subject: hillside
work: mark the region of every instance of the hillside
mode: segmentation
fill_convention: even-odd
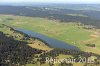
[[[4,33],[5,34],[7,35],[5,36],[12,37],[16,40],[20,41],[24,41],[27,42],[27,45],[33,48],[44,50],[50,50],[52,49],[48,47],[45,43],[38,39],[29,37],[29,36],[22,34],[21,33],[11,29],[12,28],[8,27],[1,25],[0,31]],[[25,36],[26,36],[26,37],[25,38]]]
[[[44,6],[46,7],[35,7],[29,6],[31,7],[25,6],[0,6],[0,14],[4,14],[8,15],[6,14],[11,15],[11,14],[14,15],[24,16],[35,17],[48,18],[49,19],[58,20],[62,22],[76,22],[74,23],[80,22],[86,25],[91,25],[97,27],[95,28],[100,28],[99,23],[100,25],[100,19],[99,21],[100,15],[100,11],[90,10],[78,10],[66,9],[50,7],[46,6],[48,7]],[[77,16],[77,15],[84,15],[82,16]],[[73,16],[75,13],[76,15],[76,16]],[[72,15],[68,15],[70,14],[74,14]]]
[[[31,61],[30,57],[31,59],[33,56],[33,55],[42,53],[42,51],[34,48],[29,47],[27,44],[29,42],[24,41],[20,41],[16,40],[12,37],[15,37],[8,34],[4,34],[4,33],[0,31],[0,57],[1,55],[0,61],[0,65],[3,66],[14,66],[20,64],[18,65],[23,65],[24,64],[28,61]],[[5,35],[9,35],[9,37],[7,36]]]

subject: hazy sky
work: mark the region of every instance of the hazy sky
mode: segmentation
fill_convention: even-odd
[[[50,3],[100,3],[100,0],[0,0],[0,3],[9,2],[17,2],[15,3],[22,2],[42,2],[45,3],[43,2]]]

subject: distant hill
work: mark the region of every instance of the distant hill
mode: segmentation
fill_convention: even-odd
[[[79,10],[65,9],[54,7],[45,7],[47,6],[43,7],[39,7],[27,6],[0,6],[0,14],[10,14],[15,15],[26,16],[35,17],[39,17],[51,19],[60,20],[62,22],[80,22],[84,24],[91,25],[96,26],[94,27],[100,28],[99,23],[100,25],[100,18],[99,20],[100,16],[100,11],[88,10]],[[79,16],[79,15],[83,15],[84,16]],[[70,14],[72,15],[69,15]]]

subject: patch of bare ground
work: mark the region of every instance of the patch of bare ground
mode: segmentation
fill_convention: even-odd
[[[37,40],[36,39],[33,43],[32,41],[32,44],[28,44],[30,47],[39,49],[44,50],[51,50],[53,49],[47,46],[43,43]]]

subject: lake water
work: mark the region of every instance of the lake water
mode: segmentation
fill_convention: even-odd
[[[34,37],[38,38],[42,40],[51,46],[51,47],[56,48],[64,49],[75,50],[79,50],[77,47],[73,46],[62,41],[60,41],[56,39],[51,38],[47,36],[34,32],[30,30],[23,29],[19,28],[15,28],[15,30],[20,31],[32,37]]]

